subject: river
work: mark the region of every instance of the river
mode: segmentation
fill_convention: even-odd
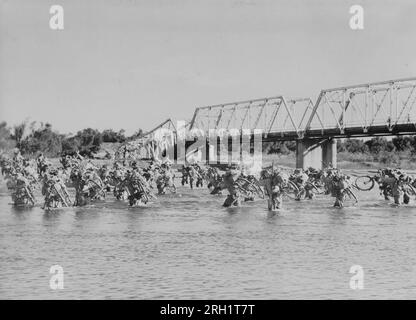
[[[395,207],[380,197],[376,190],[359,193],[360,203],[339,209],[332,208],[333,200],[326,196],[300,202],[286,201],[283,210],[275,214],[269,213],[265,200],[244,203],[242,207],[228,209],[220,207],[225,197],[209,195],[208,189],[191,190],[186,187],[179,187],[177,195],[164,195],[147,207],[129,208],[125,202],[117,201],[112,197],[88,207],[59,209],[47,213],[39,207],[20,209],[10,206],[11,198],[3,182],[0,189],[0,298],[5,299],[323,299],[416,298],[416,200],[409,206]],[[53,264],[63,267],[64,289],[50,289],[50,268]],[[362,266],[364,289],[350,289],[350,268],[354,265]]]

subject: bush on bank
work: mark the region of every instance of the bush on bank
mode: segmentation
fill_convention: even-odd
[[[383,137],[375,137],[367,140],[359,139],[348,139],[338,140],[337,143],[338,158],[340,161],[361,162],[378,162],[390,166],[400,166],[403,162],[416,161],[416,136],[397,136],[389,140]],[[284,155],[296,152],[296,144],[294,141],[286,142],[277,141],[279,142],[265,143],[263,146],[263,151],[268,154],[282,154]]]
[[[41,153],[48,157],[58,157],[62,155],[80,153],[81,155],[93,158],[94,154],[100,151],[102,143],[122,143],[132,138],[125,136],[124,129],[117,132],[111,129],[107,129],[102,132],[95,129],[89,128],[78,131],[75,135],[64,135],[53,129],[51,124],[47,124],[34,122],[30,123],[24,122],[20,124],[16,125],[12,128],[8,127],[6,122],[0,122],[0,150],[5,151],[18,147],[24,156],[34,157]]]

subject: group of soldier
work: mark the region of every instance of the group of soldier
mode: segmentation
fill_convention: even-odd
[[[7,183],[7,188],[12,191],[12,199],[14,203],[18,203],[30,205],[30,204],[34,205],[36,201],[34,194],[34,189],[36,188],[37,180],[37,173],[30,164],[28,160],[23,158],[20,153],[15,151],[12,159],[10,160],[2,156],[0,160],[1,174],[6,177]]]
[[[153,182],[156,186],[159,194],[163,194],[169,191],[175,193],[176,189],[174,182],[175,177],[170,162],[161,163],[153,160],[147,168],[140,168],[135,161],[128,166],[116,161],[111,169],[105,164],[99,167],[95,166],[92,161],[85,159],[77,153],[75,156],[63,156],[58,167],[54,166],[41,154],[34,160],[24,159],[17,148],[11,158],[1,156],[0,162],[1,172],[7,182],[7,187],[11,192],[13,203],[17,205],[36,205],[35,190],[39,188],[44,199],[43,208],[47,209],[74,206],[83,206],[105,198],[108,192],[112,192],[118,200],[127,200],[131,206],[145,204],[155,197],[153,193]],[[67,187],[73,187],[75,191],[74,201],[72,199]]]
[[[416,179],[399,169],[384,168],[378,171],[376,175],[373,177],[374,181],[378,183],[380,190],[382,194],[386,200],[390,200],[390,197],[393,197],[395,204],[399,205],[403,203],[405,204],[409,204],[412,195],[416,194]]]
[[[307,170],[296,169],[291,173],[281,168],[272,166],[261,171],[259,177],[247,173],[245,169],[233,164],[222,175],[218,168],[212,167],[204,168],[197,164],[192,164],[187,166],[183,166],[181,170],[182,174],[182,185],[189,183],[192,189],[194,182],[196,187],[203,186],[203,181],[207,181],[207,187],[211,190],[211,194],[221,194],[223,190],[227,190],[228,194],[223,205],[225,207],[238,206],[244,201],[252,201],[257,197],[263,198],[267,197],[269,210],[276,210],[282,207],[283,199],[286,197],[299,201],[303,199],[313,199],[316,194],[331,194],[335,199],[334,207],[342,207],[346,198],[349,197],[357,201],[357,198],[353,192],[354,184],[351,177],[334,168],[330,168],[325,170],[317,170],[309,167]]]
[[[78,153],[72,156],[61,157],[60,166],[54,166],[41,154],[34,160],[25,159],[16,148],[11,158],[0,156],[1,174],[6,178],[7,186],[11,192],[13,203],[17,205],[35,205],[36,199],[34,192],[39,186],[44,200],[43,208],[47,209],[74,206],[83,206],[105,198],[110,191],[117,200],[128,201],[130,206],[144,205],[156,197],[153,191],[155,185],[159,196],[168,192],[176,193],[175,174],[170,160],[164,162],[153,160],[145,167],[140,167],[135,160],[128,165],[124,162],[114,162],[112,166],[107,164],[97,167],[91,160],[85,159]],[[269,210],[279,210],[286,197],[299,201],[305,199],[313,199],[318,194],[327,194],[335,198],[334,207],[342,207],[347,199],[358,202],[354,190],[361,190],[352,177],[335,168],[330,167],[322,170],[310,168],[305,170],[296,169],[292,172],[273,165],[262,170],[259,175],[249,174],[245,168],[234,165],[228,166],[224,172],[213,166],[204,167],[196,163],[188,163],[179,170],[182,174],[181,181],[182,186],[189,184],[190,188],[202,188],[205,182],[212,195],[220,195],[224,190],[228,191],[223,207],[239,206],[243,201],[254,201],[255,197],[267,198]],[[378,183],[382,195],[387,199],[393,197],[395,204],[408,204],[412,195],[416,195],[416,180],[398,169],[382,169],[371,180]],[[72,187],[75,191],[73,201],[67,187]]]

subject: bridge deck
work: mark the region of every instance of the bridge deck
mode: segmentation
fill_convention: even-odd
[[[416,124],[399,124],[390,129],[386,126],[375,126],[369,127],[366,132],[362,127],[351,127],[345,128],[343,133],[341,133],[339,128],[317,129],[312,129],[303,133],[302,138],[305,139],[315,139],[360,137],[383,136],[410,135],[416,135]],[[262,139],[264,142],[279,141],[287,141],[300,139],[297,131],[288,131],[284,132],[273,132],[266,134],[264,134]]]

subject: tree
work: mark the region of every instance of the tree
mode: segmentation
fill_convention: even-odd
[[[13,139],[11,137],[11,133],[8,127],[7,128],[7,123],[4,121],[0,123],[0,150],[9,150],[13,148],[15,144],[14,143]]]
[[[378,154],[381,152],[385,150],[387,150],[387,139],[383,137],[375,137],[377,138],[372,138],[372,139],[365,142],[365,143],[368,147],[371,153]]]
[[[276,142],[267,143],[263,145],[263,151],[264,151],[268,154],[285,154],[283,155],[289,154],[295,151],[296,151],[296,142],[294,141],[274,141]]]
[[[34,155],[35,154],[41,152],[48,156],[53,157],[57,156],[61,153],[62,149],[62,136],[52,130],[52,125],[48,123],[45,125],[41,125],[39,129],[34,129],[35,125],[31,125],[32,132],[25,138],[20,142],[20,148],[22,153]]]
[[[124,130],[120,130],[119,132],[116,132],[111,129],[107,129],[102,132],[102,141],[105,142],[110,143],[114,143],[118,142],[122,143],[126,141],[125,132]]]
[[[342,140],[338,139],[340,140],[337,140],[337,152],[345,152],[346,150],[345,144]]]
[[[408,138],[410,139],[411,151],[412,155],[416,155],[416,136],[411,137],[413,138]]]
[[[26,122],[21,122],[23,123],[14,126],[13,130],[13,134],[11,135],[12,139],[14,139],[18,148],[20,148],[20,144],[22,140],[25,133],[26,128],[27,124]]]
[[[97,130],[91,128],[87,128],[77,132],[76,139],[78,140],[79,146],[79,151],[81,155],[91,157],[93,156],[93,153],[99,152],[102,141],[102,137],[101,133]]]
[[[67,137],[62,139],[62,155],[74,155],[80,149],[81,145],[80,140],[79,138],[75,136],[76,137]]]
[[[369,151],[368,146],[360,139],[352,139],[348,138],[343,141],[339,140],[337,142],[337,150],[338,152],[359,153],[365,153]]]
[[[406,151],[411,149],[412,147],[412,138],[407,136],[398,136],[392,139],[392,143],[394,144],[396,150],[399,151]]]

